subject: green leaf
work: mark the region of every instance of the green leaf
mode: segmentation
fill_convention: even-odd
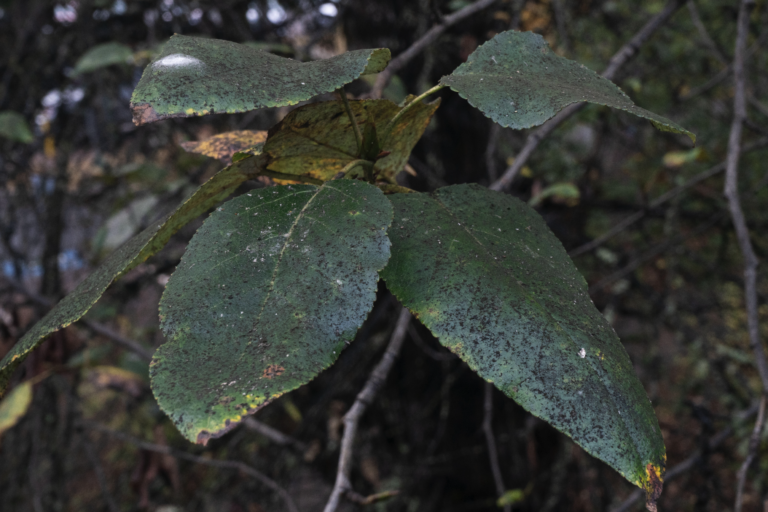
[[[156,351],[150,370],[152,387],[159,404],[187,439],[204,444],[230,430],[247,414],[307,382],[333,363],[364,321],[374,302],[378,273],[390,256],[386,230],[392,220],[392,207],[381,191],[369,184],[353,180],[335,180],[318,187],[310,185],[285,186],[256,190],[223,204],[199,229],[167,286],[160,303],[161,326],[169,340]]]
[[[533,207],[537,206],[545,199],[552,197],[562,202],[570,203],[578,203],[580,196],[580,192],[577,186],[569,182],[562,182],[553,184],[545,188],[539,193],[534,196],[529,200],[528,204]]]
[[[479,47],[450,75],[442,77],[440,83],[449,86],[486,115],[503,126],[519,129],[532,127],[543,123],[569,104],[585,101],[620,109],[649,120],[659,130],[688,135],[694,143],[696,138],[694,134],[668,119],[636,106],[623,91],[610,81],[578,63],[556,55],[541,36],[530,32],[507,31],[500,34]]]
[[[512,197],[474,185],[459,185],[440,189],[433,194],[401,194],[389,196],[395,208],[395,217],[389,232],[392,243],[392,258],[382,274],[389,288],[445,346],[465,360],[472,369],[532,413],[571,437],[590,454],[604,461],[636,485],[660,494],[666,450],[654,412],[624,349],[610,325],[591,303],[585,282],[558,241],[535,211]]]
[[[25,415],[32,401],[32,384],[28,381],[20,384],[0,402],[0,435],[17,424],[20,419]]]
[[[0,113],[0,137],[4,137],[16,142],[26,143],[30,143],[35,139],[24,117],[20,114],[14,111],[4,111]]]
[[[357,145],[352,128],[341,101],[332,101],[305,105],[294,110],[280,123],[271,129],[263,151],[271,158],[267,169],[286,174],[310,177],[325,181],[330,180],[350,162],[357,159]],[[432,116],[439,106],[439,100],[429,104],[419,104],[404,114],[392,131],[389,140],[380,148],[391,153],[375,161],[374,174],[390,181],[403,169],[412,150],[426,128]],[[371,119],[377,127],[385,127],[401,108],[389,100],[350,101],[351,109],[359,125],[366,126]]]
[[[218,159],[227,164],[231,164],[235,153],[261,154],[261,147],[266,140],[267,136],[267,131],[240,130],[222,133],[197,142],[191,141],[181,143],[182,148],[188,152],[200,154]]]
[[[352,51],[329,59],[303,63],[228,41],[174,35],[163,47],[156,59],[147,66],[131,100],[134,122],[138,125],[168,118],[198,116],[216,113],[231,113],[244,112],[260,108],[292,105],[321,94],[333,91],[364,74],[383,69],[389,59],[389,49],[373,49]]]
[[[50,334],[66,327],[81,318],[95,303],[113,281],[160,250],[175,232],[186,224],[226,198],[244,181],[258,175],[262,157],[251,157],[222,170],[202,186],[188,199],[173,212],[156,222],[131,239],[113,253],[71,293],[63,299],[26,333],[5,356],[0,363],[0,393],[5,389],[12,373],[26,357],[32,351]]]
[[[98,69],[117,64],[124,64],[132,62],[133,52],[129,46],[116,42],[109,42],[94,46],[78,59],[75,65],[73,72],[74,76],[94,71]]]

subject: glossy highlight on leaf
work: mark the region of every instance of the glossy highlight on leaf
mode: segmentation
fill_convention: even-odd
[[[187,439],[203,444],[233,428],[244,417],[279,396],[309,381],[335,361],[346,344],[351,341],[373,306],[379,270],[388,262],[390,243],[385,233],[392,219],[392,206],[380,190],[370,184],[353,180],[335,180],[318,187],[311,185],[292,185],[255,190],[225,203],[207,219],[190,243],[183,259],[167,285],[160,304],[161,326],[169,340],[157,350],[150,368],[152,387],[159,404]]]
[[[447,347],[461,357],[474,370],[536,416],[564,432],[589,453],[609,464],[634,484],[648,490],[651,478],[646,468],[649,464],[659,470],[654,474],[660,487],[665,460],[665,447],[653,409],[615,332],[589,299],[586,284],[561,245],[534,210],[510,196],[473,185],[459,185],[439,189],[433,194],[401,194],[390,196],[396,214],[389,232],[393,254],[382,275],[391,291]]]
[[[260,146],[266,141],[267,135],[266,131],[242,130],[227,132],[210,137],[202,141],[190,141],[181,143],[181,147],[188,152],[200,154],[221,160],[225,164],[231,164],[233,155],[237,153],[260,154],[261,150]]]
[[[216,113],[231,113],[244,112],[260,108],[292,105],[321,94],[333,91],[367,73],[383,69],[389,60],[389,49],[355,50],[328,59],[303,63],[252,48],[246,45],[221,40],[175,35],[163,47],[156,59],[147,66],[131,98],[134,121],[137,125],[173,117],[199,116]]]
[[[37,346],[50,334],[66,327],[81,318],[96,302],[113,281],[160,250],[177,230],[228,197],[243,182],[257,175],[261,167],[261,156],[256,156],[241,161],[219,172],[202,186],[173,212],[152,224],[116,250],[73,291],[58,303],[18,341],[0,362],[0,395],[4,391],[12,373]]]
[[[540,35],[529,32],[506,31],[500,34],[479,47],[451,74],[441,78],[440,83],[449,86],[486,115],[502,126],[520,129],[540,125],[552,117],[569,104],[585,101],[620,109],[649,120],[658,130],[688,135],[695,144],[696,135],[666,118],[636,106],[625,93],[610,81],[578,63],[556,55]]]
[[[300,107],[288,114],[284,120],[270,130],[264,151],[270,158],[267,169],[281,173],[311,177],[325,181],[333,179],[347,164],[357,159],[357,145],[352,128],[341,101],[331,101],[310,104]],[[375,161],[374,174],[391,182],[403,168],[413,148],[423,133],[439,105],[439,101],[427,104],[419,104],[407,112],[395,126],[388,141],[379,141],[381,149],[391,153]],[[366,126],[371,119],[377,128],[383,128],[400,110],[399,106],[388,100],[358,100],[349,103],[359,126]]]

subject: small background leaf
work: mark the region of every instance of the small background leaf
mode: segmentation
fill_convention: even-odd
[[[261,157],[253,157],[241,161],[219,172],[201,187],[178,208],[163,219],[153,223],[114,252],[72,292],[58,303],[18,341],[0,362],[0,393],[5,389],[12,373],[27,356],[32,351],[50,334],[64,328],[81,318],[96,302],[113,281],[161,249],[175,232],[183,226],[229,196],[240,184],[258,173]]]
[[[310,185],[286,186],[255,190],[225,204],[209,217],[190,243],[182,260],[166,287],[160,306],[162,327],[169,341],[156,351],[150,370],[153,390],[159,404],[187,439],[203,444],[233,428],[245,416],[279,396],[306,383],[335,361],[347,342],[351,341],[373,305],[379,271],[389,259],[389,242],[385,232],[392,219],[392,206],[377,187],[356,180],[335,180],[318,187]]]
[[[306,176],[326,181],[331,179],[349,163],[357,158],[357,146],[349,119],[345,112],[341,101],[315,103],[300,107],[293,111],[280,123],[271,129],[263,151],[272,158],[266,169],[287,174]],[[390,181],[402,170],[413,148],[425,130],[432,116],[439,106],[439,100],[429,104],[419,104],[407,112],[393,129],[388,142],[380,141],[382,150],[390,151],[389,155],[377,160],[374,169],[376,175]],[[359,126],[363,126],[372,119],[379,131],[401,110],[399,106],[388,100],[362,100],[349,102]]]
[[[389,288],[445,346],[462,358],[475,371],[535,415],[571,437],[589,453],[609,464],[628,480],[647,489],[661,483],[655,476],[663,471],[666,456],[662,437],[653,409],[616,334],[590,300],[585,282],[560,244],[534,209],[513,198],[472,184],[441,188],[433,194],[401,194],[390,196],[396,215],[389,233],[392,244],[392,258],[382,274]],[[654,470],[652,478],[645,468]]]
[[[329,59],[303,63],[228,41],[174,35],[166,44],[158,56],[145,70],[131,100],[135,124],[142,124],[172,117],[200,116],[215,113],[231,113],[244,112],[260,108],[292,105],[323,93],[331,92],[359,77],[365,72],[382,67],[389,59],[389,50],[377,49],[351,51]]]
[[[24,382],[15,387],[0,403],[0,437],[6,431],[15,425],[26,413],[32,401],[32,384],[29,382]]]
[[[228,165],[232,163],[232,157],[236,152],[244,153],[257,154],[261,153],[261,149],[256,147],[266,142],[267,132],[263,131],[242,130],[228,132],[216,135],[201,141],[190,141],[181,143],[182,148],[189,152],[200,154],[221,160]]]
[[[30,143],[35,139],[24,117],[19,113],[12,111],[4,111],[0,113],[0,137],[4,137],[17,142],[26,143]]]
[[[538,205],[546,198],[552,197],[558,200],[576,204],[580,196],[580,192],[577,186],[572,183],[555,183],[545,188],[538,194],[534,196],[529,200],[528,204],[533,207]]]
[[[500,34],[479,47],[450,75],[441,78],[440,83],[447,85],[496,122],[503,126],[519,129],[532,127],[543,123],[569,104],[584,101],[620,109],[649,120],[659,130],[688,135],[695,144],[694,134],[666,118],[636,106],[623,91],[610,81],[578,63],[559,56],[551,51],[547,43],[540,35],[529,32],[506,31]]]
[[[73,70],[73,75],[78,75],[94,71],[111,65],[132,63],[133,59],[133,51],[126,45],[116,42],[109,42],[94,46],[78,59]]]

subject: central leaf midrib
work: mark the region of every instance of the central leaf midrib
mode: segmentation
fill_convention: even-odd
[[[626,432],[632,440],[635,452],[642,464],[643,457],[639,449],[639,444],[628,425],[624,416],[620,411],[617,403],[610,390],[606,384],[602,375],[597,370],[590,359],[589,367],[599,380],[606,390],[617,413]],[[487,261],[507,275],[512,271],[503,266],[495,260],[489,251],[466,225],[458,222],[459,218],[446,206],[436,194],[433,198],[450,216],[454,218],[463,229],[476,243],[486,251],[485,254]],[[534,297],[514,279],[512,279],[514,286],[523,291],[523,295],[536,304],[548,318],[564,332],[567,334],[567,338],[578,348],[580,345],[573,338],[569,330],[563,328],[560,322]]]

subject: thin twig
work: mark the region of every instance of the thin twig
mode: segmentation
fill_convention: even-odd
[[[239,461],[210,459],[195,455],[166,446],[150,443],[121,432],[113,430],[103,426],[89,422],[84,422],[83,425],[93,430],[106,434],[134,445],[144,450],[170,455],[176,458],[187,460],[198,464],[221,468],[238,470],[254,478],[277,493],[285,503],[287,508],[292,512],[298,512],[299,510],[289,493],[273,480],[251,466]]]
[[[734,78],[735,82],[734,99],[734,115],[729,138],[726,162],[726,174],[724,191],[739,245],[744,261],[745,297],[750,344],[755,356],[755,362],[762,380],[763,394],[768,394],[768,364],[760,337],[759,326],[757,286],[757,268],[759,263],[751,242],[749,232],[739,198],[738,183],[738,170],[742,130],[744,121],[747,117],[746,106],[746,88],[745,55],[749,25],[749,16],[755,5],[755,0],[742,0],[740,6],[736,41],[734,55]]]
[[[718,61],[726,67],[729,63],[715,42],[711,37],[704,24],[698,12],[694,0],[687,0],[687,6],[693,23],[699,33],[699,35],[704,44]]]
[[[244,427],[248,429],[256,432],[271,440],[276,444],[282,446],[291,446],[302,452],[307,450],[307,445],[299,440],[285,434],[261,422],[250,416],[246,416],[243,420]]]
[[[702,451],[698,450],[682,462],[667,470],[664,476],[664,482],[666,483],[682,475],[701,464],[702,460]],[[635,489],[618,507],[610,512],[627,512],[632,509],[633,505],[645,496],[645,491],[641,489]],[[719,447],[721,444],[733,434],[734,430],[733,426],[729,426],[708,440],[707,451],[712,451]],[[747,420],[758,410],[757,406],[752,406],[746,410],[735,414],[737,420]]]
[[[392,77],[403,67],[428,46],[436,40],[446,29],[473,14],[493,4],[497,0],[479,0],[465,7],[450,15],[444,17],[441,22],[434,26],[415,42],[407,49],[389,62],[387,68],[378,75],[373,88],[370,93],[371,98],[380,98],[384,89]]]
[[[588,252],[598,247],[633,224],[646,216],[648,212],[660,206],[686,190],[701,182],[722,172],[726,169],[726,163],[722,162],[694,176],[682,184],[664,193],[654,200],[650,202],[646,208],[629,216],[605,233],[593,240],[569,252],[569,256],[575,257]],[[768,146],[768,138],[763,138],[741,149],[742,154]]]
[[[140,343],[124,336],[103,324],[86,319],[81,318],[78,322],[83,324],[98,334],[105,336],[124,348],[136,354],[143,359],[147,361],[151,360],[153,351],[147,349]],[[22,284],[12,279],[5,277],[4,279],[16,290],[30,299],[34,302],[43,307],[51,308],[54,304],[52,301],[45,297],[29,290]]]
[[[493,384],[486,381],[484,389],[484,409],[483,430],[486,441],[491,468],[498,497],[501,498],[505,492],[505,487],[500,468],[496,443],[492,427],[493,407]],[[511,512],[511,505],[506,502],[503,506],[504,512]]]
[[[735,500],[734,512],[741,512],[743,503],[743,493],[748,470],[756,457],[760,442],[760,439],[765,419],[766,395],[764,394],[761,400],[758,412],[758,416],[749,442],[748,454],[744,462],[737,473],[736,499]]]
[[[656,245],[620,269],[605,277],[596,283],[589,287],[589,292],[593,293],[620,279],[629,274],[638,268],[643,264],[682,242],[692,237],[697,236],[705,232],[725,218],[721,212],[713,216],[710,220],[701,224],[691,231],[685,234],[672,237]]]
[[[514,162],[504,173],[501,178],[492,184],[489,189],[499,191],[504,190],[509,187],[514,179],[526,163],[539,144],[561,124],[584,107],[587,103],[582,102],[572,104],[562,110],[556,115],[529,134],[523,147],[515,158]],[[634,56],[655,31],[665,23],[682,5],[682,0],[670,0],[662,11],[655,16],[627,43],[610,59],[608,65],[602,73],[603,77],[612,80],[620,68]]]
[[[85,435],[81,435],[80,440],[83,446],[85,454],[93,467],[97,482],[108,509],[111,512],[119,512],[119,508],[115,502],[109,490],[109,488],[102,465],[90,442]]]
[[[331,495],[325,507],[323,512],[335,512],[344,493],[351,490],[350,475],[353,451],[353,445],[359,421],[366,409],[372,402],[377,393],[384,383],[389,372],[402,347],[412,314],[404,306],[399,315],[398,320],[385,353],[381,360],[371,374],[363,389],[359,392],[353,405],[344,417],[344,432],[342,440],[336,479]]]

